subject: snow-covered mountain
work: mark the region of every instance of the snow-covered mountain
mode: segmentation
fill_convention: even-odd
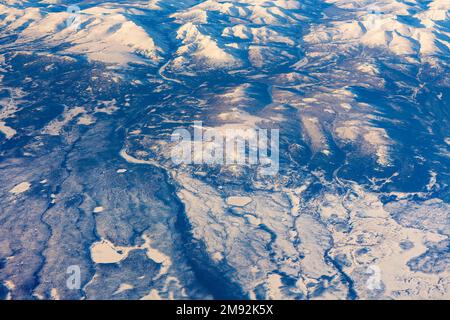
[[[284,299],[449,298],[450,126],[449,70],[450,42],[449,0],[279,0],[23,1],[0,1],[0,298],[75,299],[142,299],[221,298]],[[193,130],[200,120],[204,128],[241,135],[256,130],[279,129],[279,173],[273,176],[263,176],[259,165],[177,164],[172,161],[173,131],[181,129]],[[81,288],[73,290],[66,286],[67,268],[75,265],[81,269]]]

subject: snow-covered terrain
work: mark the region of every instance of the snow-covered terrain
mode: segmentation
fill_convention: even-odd
[[[0,0],[0,299],[168,299],[195,298],[304,299],[450,299],[450,77],[450,2],[445,0],[272,0],[259,0],[43,1]],[[279,129],[280,170],[274,176],[264,176],[259,165],[175,164],[170,156],[174,144],[170,135],[177,129],[193,130],[194,120],[217,132],[259,129]],[[68,267],[76,265],[81,269],[81,287],[73,290],[66,285]]]

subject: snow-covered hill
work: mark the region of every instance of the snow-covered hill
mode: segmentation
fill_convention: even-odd
[[[387,1],[363,1],[359,2],[339,1],[326,1],[333,5],[326,13],[326,25],[322,24],[312,29],[306,40],[312,44],[319,44],[340,43],[346,46],[361,45],[385,48],[398,55],[448,55],[450,51],[449,32],[448,24],[450,5],[449,1],[437,0],[426,3],[420,1],[408,2],[391,0]],[[338,9],[339,14],[333,12]]]
[[[67,11],[59,11],[65,7],[59,7],[55,10],[39,7],[30,7],[18,8],[0,4],[0,14],[2,18],[0,25],[3,35],[13,35],[18,37],[13,46],[25,46],[34,43],[50,49],[61,46],[60,53],[77,54],[84,54],[91,60],[115,64],[125,65],[130,62],[150,62],[156,64],[161,60],[161,56],[164,52],[155,39],[143,28],[130,19],[130,14],[136,17],[145,13],[136,10],[131,12],[125,8],[97,7],[92,7],[75,12]]]
[[[40,1],[0,0],[0,298],[131,299],[231,298],[236,299],[386,299],[449,298],[450,126],[450,2],[446,0],[225,0]],[[260,163],[231,164],[201,163],[202,153],[194,152],[195,165],[172,162],[173,132],[178,129],[197,130],[201,121],[203,128],[248,137],[256,130],[279,129],[279,145],[270,149],[279,153],[279,171],[273,176],[262,175]],[[66,267],[77,264],[83,272],[80,290],[69,290],[66,285]],[[219,143],[213,138],[204,143],[209,147]],[[198,146],[202,141],[185,144]]]

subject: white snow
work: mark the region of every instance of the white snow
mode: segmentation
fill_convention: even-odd
[[[10,190],[10,193],[17,194],[15,195],[23,193],[29,190],[31,186],[31,183],[29,182],[22,182]]]
[[[23,44],[33,41],[39,40],[51,46],[56,46],[60,44],[67,44],[68,48],[64,49],[63,53],[85,54],[89,59],[119,65],[126,65],[130,62],[141,63],[157,63],[162,59],[163,49],[155,43],[155,39],[148,34],[145,29],[129,19],[125,8],[113,9],[106,6],[96,6],[79,12],[80,26],[77,30],[66,23],[70,16],[70,13],[63,11],[58,12],[48,11],[44,8],[27,7],[20,9],[6,5],[0,4],[0,14],[5,16],[0,23],[0,27],[4,27],[4,32],[19,33],[19,38],[15,44]]]

